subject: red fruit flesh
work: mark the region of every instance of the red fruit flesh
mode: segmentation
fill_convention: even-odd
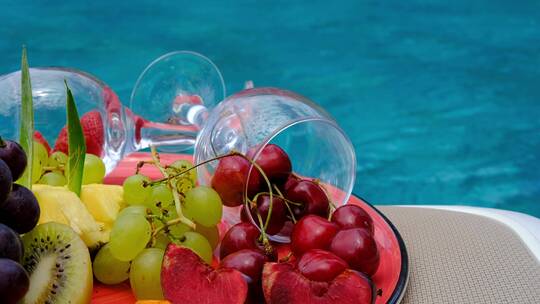
[[[212,187],[219,193],[224,205],[231,207],[240,206],[243,202],[245,187],[251,165],[249,161],[242,157],[237,155],[226,157],[220,160],[211,182]],[[258,192],[261,184],[261,179],[260,174],[255,167],[252,168],[248,184],[248,196],[251,197]]]
[[[247,222],[241,222],[233,226],[227,231],[222,240],[220,246],[220,258],[223,259],[228,255],[243,249],[259,249],[258,240],[260,233],[257,227]]]
[[[336,209],[332,215],[331,221],[337,224],[341,229],[356,228],[365,228],[369,230],[372,235],[373,233],[373,221],[369,214],[360,207],[355,205],[345,205]]]
[[[371,304],[374,297],[373,289],[370,280],[364,276],[354,271],[348,269],[344,271],[336,277],[330,282],[317,282],[309,280],[301,274],[290,263],[266,263],[263,270],[263,289],[265,298],[267,303],[276,304],[294,304],[298,303],[323,304],[329,303],[352,304]]]
[[[86,145],[86,152],[101,157],[103,151],[104,139],[104,129],[102,120],[101,115],[98,111],[91,111],[84,114],[81,118],[81,124],[83,131],[85,139]],[[67,127],[65,126],[60,132],[57,139],[53,151],[60,151],[68,154],[68,146]]]
[[[285,193],[285,197],[295,203],[300,203],[302,207],[294,207],[295,216],[300,217],[306,214],[314,214],[326,217],[329,210],[329,200],[325,192],[319,185],[312,181],[308,180],[301,180],[288,188],[288,189]]]
[[[236,270],[228,268],[220,268],[215,270],[203,261],[192,250],[171,244],[167,249],[163,260],[161,276],[162,287],[165,298],[174,304],[222,303],[239,304],[243,304],[246,300],[248,289],[247,284],[244,279],[242,273]]]
[[[273,184],[282,184],[285,182],[292,171],[292,167],[291,162],[287,154],[283,149],[278,146],[274,144],[267,144],[262,150],[258,156],[255,160]],[[253,158],[253,154],[257,151],[253,150],[247,153],[247,157]]]
[[[291,248],[294,254],[299,257],[304,253],[312,249],[327,249],[340,228],[335,224],[321,217],[314,215],[307,215],[297,222],[293,229],[291,240]]]
[[[261,252],[257,250],[249,249],[244,249],[229,255],[222,260],[220,264],[220,268],[230,268],[235,269],[246,275],[249,279],[248,283],[255,284],[259,282],[261,278],[262,274],[262,270],[265,262],[268,261],[267,257]]]
[[[368,230],[363,228],[354,228],[339,231],[335,236],[330,245],[330,251],[347,262],[352,269],[365,273],[371,277],[376,272],[379,265],[379,255],[376,243]]]
[[[297,266],[299,271],[307,278],[314,281],[323,282],[327,282],[331,281],[349,267],[347,263],[332,253],[318,249],[314,249],[305,253],[298,262]]]
[[[34,131],[33,139],[43,145],[47,151],[48,154],[50,154],[51,150],[50,146],[47,141],[39,131]]]

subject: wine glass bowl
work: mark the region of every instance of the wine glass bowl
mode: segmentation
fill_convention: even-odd
[[[133,90],[130,103],[135,110],[123,106],[115,92],[101,80],[87,73],[75,69],[50,67],[30,68],[30,74],[34,106],[34,128],[43,134],[49,143],[54,144],[61,130],[66,124],[66,82],[72,91],[82,122],[89,113],[93,130],[90,151],[102,158],[106,166],[107,172],[111,171],[122,158],[131,152],[147,148],[151,145],[161,147],[167,151],[179,152],[193,147],[197,134],[207,116],[207,111],[225,97],[225,87],[221,74],[217,68],[208,58],[193,52],[180,51],[167,54],[153,61],[140,76]],[[17,71],[0,77],[0,118],[3,128],[0,135],[13,139],[19,138],[21,91],[21,72]]]
[[[225,98],[225,86],[223,78],[219,70],[211,60],[200,54],[189,51],[175,51],[164,55],[156,59],[146,67],[139,77],[132,91],[129,106],[135,113],[145,113],[145,118],[154,121],[172,124],[190,125],[203,122],[197,121],[190,117],[189,111],[194,109],[199,110],[204,108],[211,109]]]
[[[317,180],[324,188],[332,203],[338,206],[346,203],[352,191],[356,172],[356,161],[353,146],[346,135],[329,114],[317,105],[306,98],[291,92],[275,88],[254,88],[242,91],[229,97],[218,105],[210,112],[207,120],[196,141],[194,158],[196,163],[201,163],[235,151],[246,155],[249,151],[255,162],[263,148],[269,144],[276,144],[286,152],[291,160],[293,172],[300,177]],[[198,167],[199,184],[210,185],[219,162],[215,160]],[[224,219],[231,224],[239,221],[239,207],[225,207]],[[285,235],[270,236],[275,241],[287,242],[289,238]],[[262,183],[262,191],[268,191],[266,184]],[[256,169],[252,167],[250,173]]]

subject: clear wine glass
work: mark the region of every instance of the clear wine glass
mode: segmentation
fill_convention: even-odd
[[[229,97],[220,103],[211,111],[198,136],[195,146],[195,162],[200,163],[234,151],[245,154],[249,151],[256,151],[253,158],[255,162],[261,150],[270,143],[279,145],[289,155],[295,174],[306,178],[317,179],[326,191],[330,199],[336,207],[347,203],[353,188],[356,174],[356,161],[354,149],[348,137],[326,111],[306,98],[291,92],[275,88],[254,88],[247,89]],[[219,162],[216,159],[198,168],[199,184],[210,185],[213,175]],[[225,207],[224,218],[229,224],[240,221],[239,207]],[[273,241],[288,242],[289,238],[286,234],[270,236]],[[257,222],[251,219],[256,226]]]
[[[208,58],[193,52],[180,51],[167,54],[152,62],[140,76],[134,88],[131,100],[132,109],[123,106],[114,91],[102,81],[87,73],[75,69],[52,67],[30,68],[34,106],[35,129],[41,132],[52,145],[56,141],[56,136],[65,125],[66,90],[64,80],[68,83],[76,101],[79,112],[83,119],[88,113],[99,113],[93,123],[102,136],[95,136],[94,153],[102,157],[109,173],[126,154],[153,145],[177,152],[193,147],[206,109],[211,108],[225,97],[225,88],[222,76],[217,68]],[[20,70],[0,77],[0,120],[1,124],[0,135],[7,138],[17,139],[19,131],[20,107]]]

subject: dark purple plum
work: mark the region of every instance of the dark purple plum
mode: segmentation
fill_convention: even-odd
[[[10,192],[11,192],[13,180],[11,172],[8,166],[4,161],[0,159],[0,206],[6,200]]]
[[[7,258],[15,261],[20,263],[23,255],[24,254],[22,242],[18,234],[6,225],[0,223],[0,258]]]
[[[27,158],[26,154],[21,146],[16,142],[9,140],[4,140],[0,137],[0,157],[8,166],[11,171],[12,179],[15,180],[19,179],[22,175],[26,167],[27,163]]]
[[[0,258],[0,298],[3,304],[14,304],[19,302],[21,298],[25,295],[29,288],[29,279],[28,275],[22,266],[14,261],[9,259]]]
[[[11,192],[5,202],[0,207],[0,221],[8,226],[20,234],[23,234],[33,229],[36,225],[39,219],[40,211],[39,205],[33,193],[28,189],[15,183]]]

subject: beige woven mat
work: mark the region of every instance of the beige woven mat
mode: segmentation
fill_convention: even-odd
[[[496,221],[480,216],[458,212],[419,208],[393,207],[377,207],[393,222],[400,232],[406,244],[409,256],[410,270],[409,284],[402,303],[408,304],[439,303],[540,303],[540,264],[511,229]]]

